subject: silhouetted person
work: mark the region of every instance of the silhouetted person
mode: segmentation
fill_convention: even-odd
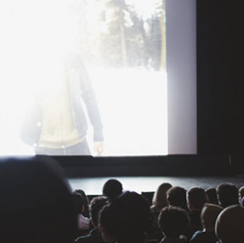
[[[218,239],[215,233],[215,226],[216,220],[218,216],[223,209],[223,208],[215,204],[212,204],[206,203],[203,208],[201,214],[202,228],[204,229],[195,232],[190,241],[190,243],[215,243],[219,240]]]
[[[74,190],[74,192],[79,193],[82,197],[83,198],[84,210],[83,209],[82,213],[85,217],[89,217],[89,205],[90,203],[88,198],[85,192],[83,192],[85,191],[81,189],[78,189]]]
[[[69,243],[73,242],[75,233],[77,229],[77,215],[72,195],[72,191],[64,175],[63,170],[59,167],[57,163],[49,158],[20,158],[18,159],[8,159],[5,161],[0,161],[0,230],[0,241],[6,243],[17,243],[21,242],[30,243],[52,243],[56,242],[63,243]]]
[[[174,186],[169,189],[166,194],[167,194],[167,200],[169,205],[172,206],[179,207],[183,209],[188,210],[186,198],[186,189],[185,189],[182,187],[178,186]]]
[[[209,188],[205,190],[207,198],[207,202],[209,203],[218,205],[219,204],[218,201],[217,192],[216,188]]]
[[[243,243],[244,241],[244,208],[239,205],[233,205],[225,208],[219,215],[216,221],[215,232],[219,240],[218,243]]]
[[[85,202],[85,201],[82,195],[74,191],[72,194],[73,194],[74,201],[75,203],[75,207],[77,210],[78,222],[78,226],[77,237],[81,235],[85,235],[90,232],[89,231],[91,228],[91,223],[89,218],[84,216],[83,214],[85,207],[84,208]]]
[[[106,243],[112,243],[116,242],[119,243],[143,243],[145,239],[145,235],[148,229],[150,222],[150,214],[149,205],[145,198],[137,193],[133,192],[126,191],[108,205],[104,207],[100,213],[99,224],[100,231],[102,232],[103,238]]]
[[[160,184],[155,192],[153,197],[152,202],[151,210],[159,214],[159,213],[163,207],[168,206],[167,195],[167,191],[173,186],[170,183],[166,182],[161,184]]]
[[[151,214],[151,218],[153,230],[150,233],[150,238],[152,238],[154,240],[161,240],[162,238],[162,232],[158,225],[158,217],[160,212],[164,207],[168,206],[167,196],[167,192],[172,186],[170,183],[166,182],[164,182],[159,185],[157,189],[154,193],[152,200],[152,204],[150,208]]]
[[[159,215],[158,222],[164,236],[162,240],[161,239],[161,243],[185,243],[186,241],[184,234],[186,233],[188,225],[189,225],[190,221],[189,217],[187,213],[184,209],[177,207],[172,206],[168,206],[163,208]]]
[[[217,186],[217,193],[219,204],[220,206],[224,207],[224,208],[232,205],[239,204],[239,198],[238,189],[234,184],[230,183],[222,183]]]
[[[123,190],[123,188],[122,184],[119,180],[115,179],[110,179],[108,180],[104,183],[102,191],[103,195],[107,196],[109,200],[113,200],[118,197],[118,196],[122,194]]]
[[[98,220],[99,214],[101,210],[104,206],[108,204],[108,198],[104,196],[97,196],[92,199],[90,205],[90,218],[93,225],[93,229],[89,232],[89,234],[85,236],[81,236],[76,239],[75,242],[82,243],[99,243],[104,242],[101,232],[99,231]]]
[[[190,224],[188,228],[187,235],[188,240],[190,240],[193,234],[198,230],[202,230],[201,213],[203,207],[206,202],[206,194],[204,189],[199,187],[192,187],[187,190],[187,195],[186,195],[189,212],[190,222]]]

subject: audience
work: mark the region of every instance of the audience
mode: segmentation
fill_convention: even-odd
[[[120,195],[121,195],[123,191],[123,187],[121,182],[119,180],[115,179],[109,179],[108,182],[107,180],[103,186],[102,192],[104,196],[105,196],[111,201],[115,199]]]
[[[192,235],[198,230],[202,230],[201,216],[201,212],[203,207],[206,202],[206,194],[204,189],[199,187],[192,187],[187,190],[187,197],[186,195],[188,207],[189,210],[190,224],[188,228],[187,234],[188,240],[191,239]]]
[[[218,205],[219,204],[218,201],[217,192],[216,188],[209,188],[205,190],[207,198],[207,202],[209,203]]]
[[[217,189],[217,194],[220,207],[221,206],[224,208],[232,205],[239,204],[239,198],[238,189],[234,184],[230,183],[221,183],[217,186],[216,191]]]
[[[120,196],[102,209],[100,213],[99,222],[99,226],[101,233],[102,231],[103,238],[106,243],[115,243],[113,242],[122,243],[143,243],[145,239],[145,235],[147,231],[150,224],[150,212],[149,205],[145,198],[139,194],[135,192],[126,191]]]
[[[100,233],[98,225],[98,221],[99,213],[104,206],[108,204],[108,200],[107,197],[103,196],[97,196],[99,197],[95,197],[91,200],[89,209],[90,211],[90,218],[94,228],[91,230],[89,234],[85,236],[81,236],[76,239],[75,242],[84,243],[99,243],[103,242],[102,234]]]
[[[167,206],[169,207],[164,207],[160,213],[158,220],[158,222],[164,236],[162,240],[161,239],[161,243],[181,243],[186,242],[185,236],[184,235],[190,222],[190,219],[187,213],[184,209],[177,207],[171,206]]]
[[[201,213],[201,217],[202,225],[203,230],[196,231],[192,238],[191,237],[190,243],[215,243],[219,240],[218,239],[215,234],[215,223],[218,216],[223,209],[223,208],[215,204],[212,204],[206,203],[203,208]]]
[[[233,183],[221,183],[215,188],[204,189],[199,187],[192,187],[187,190],[180,186],[174,186],[166,182],[161,184],[154,193],[151,208],[149,202],[140,194],[129,191],[123,192],[122,183],[115,179],[110,179],[103,185],[103,195],[94,197],[90,203],[85,193],[82,189],[72,191],[63,171],[57,162],[49,157],[37,156],[38,157],[15,159],[9,158],[0,162],[0,240],[5,243],[15,243],[19,242],[32,243],[47,243],[51,242],[68,243],[145,243],[160,243],[201,243],[235,243],[244,242],[244,210],[242,203],[244,196],[244,187],[237,188]],[[89,209],[89,215],[86,210]]]
[[[8,243],[18,243],[22,242],[29,243],[52,243],[56,242],[63,243],[68,243],[73,242],[77,227],[77,214],[75,208],[71,189],[68,183],[65,179],[63,171],[53,159],[44,157],[23,158],[15,159],[10,158],[0,162],[0,230],[0,236],[1,242]]]
[[[219,215],[216,221],[215,230],[217,236],[219,240],[218,243],[243,243],[244,241],[244,208],[239,205],[231,205],[233,206],[226,207]]]
[[[166,194],[167,194],[167,200],[169,205],[172,206],[179,207],[183,209],[188,210],[186,199],[186,189],[182,188],[184,187],[177,186],[173,186],[168,190]]]

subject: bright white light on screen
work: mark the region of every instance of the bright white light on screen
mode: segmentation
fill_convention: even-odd
[[[131,4],[135,6],[136,10],[146,18],[150,16],[151,16],[155,9],[155,5],[160,1],[156,0],[146,1],[138,0],[126,0],[127,5],[128,4]]]
[[[111,10],[106,9],[106,1],[97,1],[93,0],[85,1],[79,0],[75,1],[67,0],[12,0],[0,2],[0,28],[1,32],[0,47],[0,130],[0,155],[33,154],[33,149],[19,141],[19,124],[26,107],[37,93],[45,92],[45,88],[52,89],[57,81],[62,78],[62,57],[66,52],[76,50],[81,52],[85,50],[84,58],[87,64],[100,107],[104,126],[105,148],[105,155],[156,155],[167,154],[167,78],[166,71],[156,71],[151,68],[147,69],[140,64],[136,67],[129,66],[122,68],[104,66],[98,53],[102,52],[103,48],[97,44],[101,35],[108,32],[108,22],[112,19]],[[156,0],[152,1],[126,0],[127,4],[134,5],[137,13],[144,19],[149,18],[155,9]],[[128,11],[125,15],[125,20],[127,27],[133,26]],[[92,129],[90,128],[88,136],[92,137]],[[83,34],[83,27],[87,29]],[[159,29],[159,37],[161,34],[161,29]]]

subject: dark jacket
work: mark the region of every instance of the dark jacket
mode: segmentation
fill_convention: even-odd
[[[218,240],[217,235],[216,237],[215,232],[209,232],[197,231],[193,236],[190,241],[190,243],[216,243]]]
[[[85,111],[86,110],[90,121],[93,127],[94,133],[93,135],[94,141],[103,141],[103,127],[99,110],[96,98],[91,82],[89,75],[86,68],[78,54],[71,54],[68,59],[68,65],[67,69],[72,70],[68,76],[69,91],[71,103],[71,108],[72,118],[79,135],[82,138],[86,136],[88,128],[88,125]],[[29,109],[27,109],[27,113],[22,117],[24,118],[21,123],[20,135],[20,139],[24,142],[29,145],[38,144],[39,139],[41,134],[42,126],[42,108],[40,100],[37,96],[36,98],[30,105]],[[82,103],[82,99],[85,106],[85,110]]]
[[[100,243],[104,242],[103,237],[102,239],[102,234],[100,233],[98,229],[94,229],[90,231],[89,235],[83,236],[78,237],[75,241],[75,243]]]

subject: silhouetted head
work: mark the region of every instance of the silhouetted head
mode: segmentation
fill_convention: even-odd
[[[158,223],[163,233],[166,237],[172,237],[176,238],[180,236],[185,234],[187,230],[187,228],[190,222],[189,216],[185,210],[179,207],[169,206],[162,208],[158,218]]]
[[[243,243],[244,235],[244,208],[239,205],[231,205],[233,206],[226,207],[219,215],[216,221],[215,230],[215,232],[217,236],[221,241],[221,243]]]
[[[159,211],[164,207],[168,205],[167,196],[166,194],[167,192],[172,186],[170,183],[166,182],[165,182],[161,184],[160,184],[154,194],[152,201],[153,207],[154,207]]]
[[[104,185],[102,190],[103,194],[103,195],[107,196],[110,200],[112,200],[116,198],[120,195],[122,194],[123,190],[122,183],[116,179],[108,179],[110,180],[106,181]]]
[[[167,192],[167,199],[170,206],[180,207],[184,209],[187,209],[186,194],[186,189],[182,188],[184,187],[177,186],[173,186],[175,187],[171,187]]]
[[[202,225],[204,230],[210,232],[214,232],[215,227],[215,223],[218,216],[223,209],[224,208],[220,206],[215,204],[205,203],[201,212],[201,219]]]
[[[101,210],[100,215],[99,222],[100,226],[99,227],[103,235],[105,242],[110,243],[114,242],[123,243],[138,243],[143,242],[144,237],[146,232],[149,228],[150,220],[150,209],[149,204],[144,197],[134,192],[127,191],[113,201],[108,205],[107,205]]]
[[[216,188],[209,188],[205,190],[207,198],[207,202],[209,203],[216,204],[218,205],[218,201],[217,192]]]
[[[188,207],[190,211],[195,211],[202,210],[203,205],[206,203],[206,194],[204,189],[199,187],[192,187],[187,190],[187,199]]]
[[[74,202],[75,206],[74,204],[77,214],[82,214],[84,210],[84,200],[82,195],[74,191],[72,194]]]
[[[217,193],[219,204],[224,208],[232,205],[239,204],[239,198],[238,189],[234,184],[230,183],[222,183],[217,186]]]
[[[38,158],[31,158],[7,159],[0,162],[0,230],[0,237],[1,241],[7,243],[24,242],[31,243],[72,242],[77,225],[77,216],[74,209],[74,205],[71,188],[65,179],[63,172],[56,162],[46,157]]]
[[[108,204],[108,198],[104,196],[98,196],[96,197],[95,197],[91,200],[89,208],[90,214],[90,218],[94,226],[98,228],[98,220],[99,214],[101,210],[104,206]]]
[[[80,194],[81,195],[83,199],[84,211],[82,213],[85,217],[89,217],[89,200],[85,192],[83,192],[85,191],[81,189],[77,189],[73,192]]]

